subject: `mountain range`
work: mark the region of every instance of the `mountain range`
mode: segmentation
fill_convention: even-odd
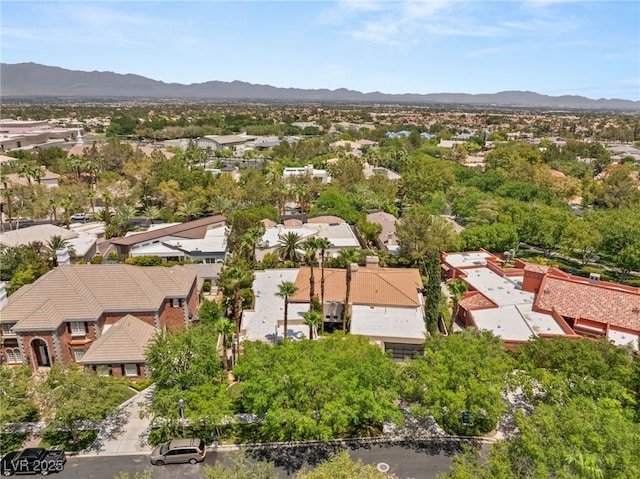
[[[237,101],[248,100],[261,101],[373,103],[431,105],[462,105],[492,107],[520,107],[613,110],[640,110],[640,101],[616,99],[592,99],[575,95],[549,96],[527,91],[506,91],[490,94],[443,93],[423,94],[387,94],[379,92],[364,93],[343,88],[334,90],[316,89],[282,88],[272,86],[236,81],[229,82],[217,81],[190,84],[168,83],[151,79],[138,75],[96,71],[89,72],[72,70],[32,63],[7,64],[1,63],[0,68],[0,97],[6,98],[13,97],[29,98],[36,97],[172,99],[192,99]]]

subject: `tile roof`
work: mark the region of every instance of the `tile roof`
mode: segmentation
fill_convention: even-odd
[[[178,236],[188,238],[203,238],[210,225],[226,222],[226,217],[222,215],[216,215],[178,224],[164,228],[157,229],[137,234],[118,238],[114,238],[110,240],[112,244],[127,246],[167,236]]]
[[[93,343],[80,361],[81,364],[89,364],[136,363],[145,362],[145,351],[149,342],[157,330],[152,326],[137,318],[128,314],[108,329]]]
[[[359,267],[357,272],[352,273],[352,278],[350,296],[350,303],[355,304],[416,307],[421,305],[418,292],[423,286],[418,269],[400,268],[373,268]],[[325,269],[325,291],[324,298],[325,302],[330,301],[343,302],[346,294],[346,269]],[[291,299],[292,301],[309,302],[310,267],[302,267],[298,273],[295,283],[299,290]],[[315,292],[320,296],[321,269],[317,267],[314,270]]]
[[[13,331],[44,330],[56,329],[62,322],[75,320],[84,321],[97,319],[105,312],[157,311],[166,298],[186,298],[196,278],[195,271],[178,266],[170,267],[138,267],[129,265],[118,264],[114,265],[74,265],[60,266],[44,275],[33,284],[25,286],[9,297],[7,304],[0,312],[1,322],[17,322]]]
[[[563,316],[571,318],[580,318],[629,329],[640,332],[640,289],[635,292],[576,280],[547,276],[541,285],[540,291],[536,299],[536,307],[545,311],[550,311],[554,308]]]

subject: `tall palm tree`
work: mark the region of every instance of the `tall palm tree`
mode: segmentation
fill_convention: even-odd
[[[320,251],[321,269],[321,295],[320,299],[322,311],[322,315],[324,316],[324,302],[325,280],[325,275],[324,273],[326,256],[326,251],[333,246],[331,242],[326,238],[320,237],[316,239],[317,246]],[[321,326],[321,332],[324,333],[324,317]]]
[[[135,214],[135,209],[132,205],[123,204],[116,209],[115,216],[116,221],[121,229],[125,232],[127,231],[130,223]]]
[[[32,184],[32,178],[33,166],[31,163],[24,161],[26,162],[21,162],[18,166],[18,176],[24,178],[28,181],[28,185],[31,186]]]
[[[95,217],[95,202],[96,192],[95,190],[91,188],[86,191],[86,195],[90,202],[91,212],[92,212],[92,216]]]
[[[290,195],[290,184],[284,181],[277,183],[277,202],[279,206],[280,215],[284,217],[286,210],[286,202]]]
[[[288,310],[289,298],[295,294],[298,290],[294,283],[290,281],[284,281],[278,285],[278,290],[275,294],[279,297],[284,298],[284,340],[288,339]]]
[[[104,208],[104,214],[103,218],[104,218],[105,225],[107,228],[110,224],[111,220],[110,203],[112,201],[112,197],[109,191],[104,191],[102,194],[102,200]]]
[[[240,293],[242,288],[253,279],[253,272],[241,266],[235,265],[223,269],[220,274],[218,284],[223,290],[226,297],[232,304],[237,344],[235,351],[234,361],[237,359],[239,347],[240,327],[242,312],[242,303],[244,299]]]
[[[300,247],[301,236],[294,232],[287,232],[284,236],[280,236],[277,247],[276,248],[276,252],[282,261],[286,261],[289,260],[294,262],[294,263],[298,261],[298,251],[297,251]]]
[[[45,175],[46,174],[45,167],[41,167],[35,166],[32,171],[31,173],[31,177],[35,180],[38,185],[40,185],[42,179]]]
[[[310,267],[310,283],[309,294],[310,302],[309,306],[310,310],[313,308],[313,304],[315,293],[315,287],[314,266],[316,259],[317,250],[319,249],[318,242],[318,238],[314,237],[310,237],[299,245],[304,249],[305,253],[305,259],[307,263]]]
[[[56,198],[53,197],[48,199],[48,205],[50,209],[54,224],[57,225],[58,222],[57,213],[58,202]]]
[[[230,369],[229,365],[228,356],[228,351],[232,345],[232,339],[235,327],[233,322],[227,318],[219,318],[214,324],[214,329],[218,334],[222,336],[223,358],[223,369],[226,377]]]
[[[313,340],[317,335],[317,329],[318,325],[322,323],[322,315],[319,311],[311,310],[302,314],[304,325],[308,325],[309,329],[309,339]]]
[[[66,228],[70,230],[70,221],[71,211],[74,207],[75,203],[72,198],[64,198],[60,201],[59,205],[63,210],[63,212]]]
[[[256,251],[257,242],[261,239],[264,233],[263,229],[256,227],[252,227],[247,230],[240,240],[240,245],[243,251],[245,251],[249,262],[252,267],[255,267],[255,263]]]
[[[296,186],[295,191],[300,209],[303,224],[306,222],[306,212],[309,201],[310,191],[309,184],[305,182],[301,182]]]
[[[96,185],[97,174],[99,170],[99,166],[98,162],[90,158],[82,164],[82,168],[89,173],[89,182],[90,186]]]
[[[453,305],[452,309],[450,329],[455,321],[458,313],[460,300],[464,294],[468,289],[466,283],[461,280],[456,278],[448,284],[448,289],[453,299]]]
[[[343,330],[347,333],[350,323],[350,308],[349,310],[350,293],[352,277],[351,264],[355,262],[357,257],[357,251],[353,248],[349,248],[339,251],[339,257],[341,263],[346,265],[346,286],[345,299],[342,311],[342,322]]]
[[[152,205],[148,205],[142,212],[142,214],[147,221],[148,225],[152,225],[155,218],[157,218],[160,214],[160,209],[156,206]]]
[[[12,188],[7,188],[6,186],[0,193],[0,195],[4,198],[6,205],[6,210],[9,226],[10,231],[13,217],[13,206],[12,201],[14,192]]]

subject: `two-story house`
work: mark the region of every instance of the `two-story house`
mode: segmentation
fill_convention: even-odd
[[[104,374],[135,377],[145,376],[144,349],[155,332],[163,328],[186,328],[194,319],[199,307],[196,271],[183,267],[140,267],[116,264],[112,265],[70,265],[58,267],[44,275],[32,284],[24,286],[7,299],[0,307],[0,323],[2,330],[1,361],[7,364],[28,364],[34,371],[59,363],[79,363],[93,368]]]

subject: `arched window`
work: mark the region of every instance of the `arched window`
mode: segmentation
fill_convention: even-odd
[[[6,350],[7,362],[9,364],[15,364],[22,363],[22,356],[20,352],[19,348],[7,348]]]

